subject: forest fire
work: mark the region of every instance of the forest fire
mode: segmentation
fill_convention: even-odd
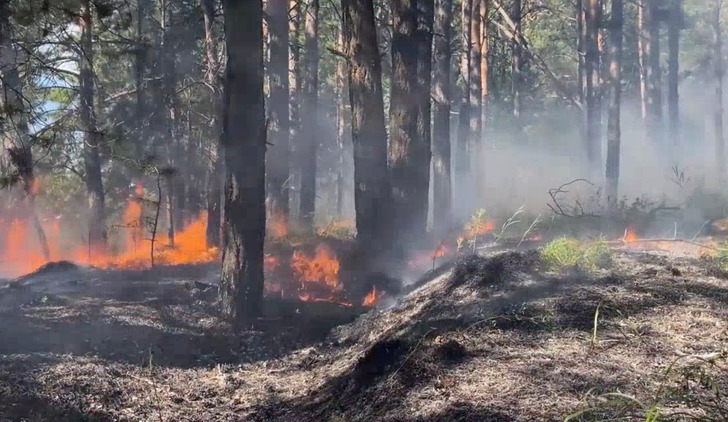
[[[368,307],[372,306],[377,303],[381,295],[381,292],[377,290],[375,285],[372,289],[364,298],[362,302],[362,306]]]
[[[316,247],[314,256],[309,256],[300,250],[294,252],[291,261],[291,269],[295,278],[300,284],[298,296],[302,301],[328,301],[339,302],[335,296],[343,290],[343,285],[339,282],[339,274],[340,264],[335,254],[327,245],[321,244]]]
[[[636,233],[632,227],[628,227],[625,231],[623,238],[624,243],[633,243],[638,241],[639,239]]]

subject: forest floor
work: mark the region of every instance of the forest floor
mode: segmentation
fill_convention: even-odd
[[[19,280],[0,282],[0,421],[472,421],[558,421],[578,412],[571,420],[642,420],[658,407],[666,420],[693,417],[720,420],[721,404],[712,399],[728,392],[728,379],[723,352],[728,346],[728,281],[701,259],[619,249],[612,270],[593,273],[570,271],[553,274],[540,271],[536,252],[498,252],[464,258],[431,273],[390,308],[365,310],[325,305],[266,303],[266,317],[255,330],[234,336],[215,313],[214,269],[202,267],[169,268],[157,271],[104,271],[57,264]]]

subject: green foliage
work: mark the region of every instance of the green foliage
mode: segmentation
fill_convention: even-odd
[[[607,243],[602,237],[586,244],[576,239],[564,237],[552,241],[545,245],[541,251],[540,255],[542,264],[549,270],[559,270],[567,268],[574,267],[590,271],[600,268],[609,268],[612,264],[612,252]]]
[[[717,253],[715,257],[715,261],[719,264],[720,269],[724,271],[728,271],[728,241],[724,241],[717,249]]]

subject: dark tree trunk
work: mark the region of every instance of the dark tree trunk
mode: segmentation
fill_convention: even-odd
[[[146,134],[145,128],[146,124],[145,84],[144,80],[146,72],[147,56],[147,43],[144,37],[144,25],[148,11],[147,5],[147,0],[137,0],[136,33],[136,44],[135,64],[136,103],[135,107],[137,131],[136,148],[136,156],[137,160],[142,160],[145,154]]]
[[[452,18],[453,4],[452,0],[437,0],[435,9],[434,32],[434,65],[432,95],[434,102],[433,137],[433,214],[435,231],[440,234],[448,227],[451,216],[452,202],[450,125],[450,118],[452,97],[451,76],[451,65],[452,53],[451,49],[452,29]]]
[[[271,146],[267,159],[267,195],[270,208],[287,219],[289,212],[288,190],[289,168],[289,138],[290,134],[289,115],[289,81],[288,77],[289,45],[288,0],[268,0],[268,22],[270,41],[270,62],[268,67],[270,96],[268,127]]]
[[[301,168],[299,156],[302,146],[300,114],[302,84],[301,57],[302,46],[301,39],[301,33],[303,17],[303,0],[289,0],[289,27],[290,47],[289,66],[290,106],[290,136],[289,140],[291,156],[290,164],[289,197],[289,213],[294,210],[297,214],[300,210],[300,172]]]
[[[669,12],[670,18],[668,29],[669,66],[668,73],[668,103],[669,125],[669,135],[673,149],[680,141],[680,121],[679,98],[679,62],[680,34],[682,27],[682,0],[671,0]]]
[[[176,63],[176,29],[174,23],[173,4],[162,2],[162,37],[161,56],[162,78],[162,101],[163,119],[159,119],[164,123],[164,147],[168,169],[164,169],[166,174],[167,200],[168,246],[174,246],[175,242],[174,235],[176,229],[182,229],[184,209],[185,175],[186,169],[181,160],[184,155],[179,128],[179,114],[176,89],[177,74]]]
[[[223,314],[232,319],[238,327],[260,314],[264,283],[263,263],[266,216],[265,203],[265,166],[266,132],[263,82],[263,35],[262,26],[263,12],[261,0],[224,0],[227,54],[222,144],[225,152],[226,173],[224,240],[220,288],[220,295]]]
[[[607,161],[606,170],[606,195],[609,207],[615,209],[618,198],[618,188],[620,165],[621,119],[621,70],[623,35],[623,0],[611,0],[611,18],[609,42],[609,53],[610,63],[609,67],[610,89],[610,101],[608,127]]]
[[[426,231],[428,202],[430,148],[428,140],[430,115],[423,116],[423,102],[429,103],[429,87],[422,84],[429,82],[429,74],[425,82],[424,75],[431,67],[430,60],[425,64],[425,48],[426,37],[420,35],[419,21],[418,0],[395,0],[392,4],[393,30],[392,47],[392,86],[390,112],[389,164],[395,226],[398,230],[397,240],[403,245]]]
[[[455,167],[455,178],[462,181],[468,174],[470,170],[470,162],[469,133],[470,113],[471,113],[469,101],[470,97],[470,50],[472,46],[470,38],[471,33],[473,0],[462,0],[461,19],[461,39],[462,50],[461,54],[460,67],[462,79],[462,96],[459,111]]]
[[[660,57],[659,5],[661,0],[645,0],[643,7],[643,43],[645,86],[646,119],[645,124],[647,137],[654,146],[662,143],[662,93]]]
[[[213,31],[215,6],[214,0],[202,0],[201,4],[204,17],[206,65],[206,73],[205,78],[211,89],[209,100],[212,112],[212,118],[209,142],[211,146],[212,155],[211,168],[208,174],[207,187],[207,221],[206,238],[208,247],[220,246],[220,238],[222,222],[221,204],[224,168],[223,150],[220,146],[221,126],[220,117],[222,109],[222,86],[220,74],[220,66],[215,35]]]
[[[84,139],[84,166],[89,208],[89,241],[91,247],[105,248],[107,236],[105,226],[105,195],[103,187],[101,168],[101,161],[99,149],[100,137],[97,127],[94,106],[94,77],[93,62],[94,58],[93,45],[93,24],[90,0],[84,0],[79,22],[81,29],[81,51],[79,55],[79,69],[80,99],[79,104],[80,124]]]
[[[470,83],[469,96],[469,131],[468,136],[472,150],[476,155],[475,163],[479,165],[479,161],[478,153],[480,145],[482,128],[482,101],[481,56],[482,47],[480,9],[482,0],[473,0],[471,12],[470,38],[471,42],[471,47],[469,50],[470,58],[469,63],[470,67],[469,74]]]
[[[435,4],[435,0],[417,0],[417,37],[418,49],[417,82],[418,102],[417,133],[422,145],[421,155],[417,155],[419,168],[418,176],[422,179],[418,179],[419,185],[417,196],[419,204],[414,206],[420,209],[415,208],[419,214],[418,218],[423,219],[418,223],[417,230],[422,229],[422,235],[427,228],[431,169],[432,145],[432,101],[431,96],[433,61],[433,39]]]
[[[357,240],[362,251],[369,252],[383,249],[389,235],[387,223],[391,217],[388,211],[390,192],[387,171],[387,135],[385,129],[384,107],[381,78],[381,58],[378,49],[373,0],[342,0],[342,8],[345,52],[348,56],[348,74],[352,121],[352,138],[354,149],[355,179],[355,197]]]
[[[301,149],[299,154],[301,166],[301,181],[300,218],[302,226],[305,230],[312,231],[314,224],[316,195],[317,153],[318,140],[317,135],[318,110],[319,60],[318,30],[319,20],[319,0],[308,0],[305,15],[305,36],[302,81],[302,113],[305,118],[301,120],[302,137],[301,142]]]
[[[723,101],[723,84],[724,70],[722,46],[721,9],[723,0],[712,0],[713,12],[713,20],[712,24],[713,34],[713,44],[714,50],[712,55],[713,59],[715,84],[714,125],[716,167],[720,180],[724,181],[726,165],[723,119],[724,108]]]
[[[600,62],[599,31],[601,16],[601,0],[585,0],[585,27],[586,35],[585,44],[586,102],[586,136],[585,140],[586,144],[587,157],[592,169],[599,168],[601,164],[601,88]]]

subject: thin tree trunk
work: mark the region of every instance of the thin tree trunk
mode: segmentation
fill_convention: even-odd
[[[93,62],[94,58],[93,43],[93,24],[90,0],[84,0],[79,22],[81,29],[81,51],[79,55],[79,66],[80,100],[79,104],[80,124],[84,139],[84,159],[85,177],[89,203],[89,241],[90,248],[104,248],[106,244],[105,213],[105,195],[103,187],[101,168],[101,161],[99,149],[100,137],[96,124],[96,119],[94,107],[94,77]]]
[[[208,247],[220,246],[220,238],[222,222],[221,204],[224,167],[223,151],[220,147],[221,126],[220,117],[222,109],[222,90],[220,74],[220,66],[215,35],[213,31],[215,6],[214,0],[202,0],[201,5],[204,17],[206,65],[206,73],[205,78],[211,88],[209,100],[212,112],[212,117],[210,135],[210,141],[212,156],[211,168],[208,174],[207,205],[207,221],[206,238]]]
[[[268,22],[270,41],[270,62],[268,67],[270,96],[269,113],[269,135],[271,146],[267,158],[267,191],[269,206],[287,220],[289,213],[288,191],[287,186],[290,172],[289,167],[289,139],[290,135],[289,112],[289,81],[288,77],[289,45],[288,0],[268,0]]]
[[[166,169],[167,199],[168,245],[175,246],[175,228],[182,228],[182,224],[184,208],[184,199],[178,200],[180,196],[184,197],[185,185],[184,165],[180,162],[183,155],[179,127],[179,115],[176,88],[176,57],[174,42],[176,35],[174,25],[173,3],[168,0],[160,0],[162,32],[161,60],[162,72],[162,104],[164,128],[164,147],[168,169]]]
[[[682,27],[682,0],[671,0],[670,10],[669,8],[670,18],[668,29],[669,64],[668,75],[668,103],[669,125],[669,134],[671,142],[673,148],[679,144],[680,138],[680,125],[679,94],[679,62],[680,34]]]
[[[289,29],[290,45],[289,68],[290,108],[290,147],[291,157],[297,157],[289,161],[290,168],[289,193],[289,212],[294,210],[297,214],[300,210],[300,178],[301,164],[299,158],[302,146],[301,127],[300,115],[302,84],[301,53],[302,49],[301,38],[301,33],[303,18],[303,0],[289,0]]]
[[[712,55],[714,67],[715,89],[714,120],[715,149],[716,161],[716,168],[721,182],[725,177],[726,162],[725,151],[725,144],[723,122],[724,105],[723,104],[723,84],[724,70],[722,46],[721,11],[723,0],[712,0],[713,9],[713,32],[714,50]]]
[[[643,10],[643,19],[647,29],[643,31],[644,44],[643,51],[645,61],[646,101],[646,129],[647,137],[653,145],[660,145],[662,142],[662,93],[660,59],[660,31],[659,18],[658,13],[660,0],[646,0]]]
[[[357,239],[361,250],[370,253],[383,248],[389,235],[387,222],[390,218],[388,207],[390,192],[387,170],[387,135],[385,129],[384,107],[381,74],[381,57],[378,49],[373,0],[342,0],[342,8],[345,52],[348,57],[349,96],[351,105],[352,127],[352,139],[354,148],[355,180],[355,198]]]
[[[137,0],[136,33],[135,73],[136,95],[136,103],[135,108],[137,129],[136,158],[141,161],[144,157],[144,148],[146,141],[145,121],[146,119],[145,96],[145,85],[144,80],[146,68],[147,44],[144,37],[144,24],[147,12],[147,0]]]
[[[318,31],[319,21],[319,0],[308,0],[305,15],[305,35],[302,82],[302,114],[307,117],[301,121],[302,139],[302,147],[299,154],[301,165],[300,221],[304,230],[312,231],[314,225],[316,194],[317,158],[317,133],[318,111],[319,59]]]
[[[227,175],[226,180],[224,239],[220,288],[220,295],[223,314],[232,319],[238,328],[260,314],[264,283],[263,262],[266,219],[265,200],[265,163],[266,135],[263,60],[262,2],[258,0],[224,0],[227,55],[222,143],[225,153]]]
[[[336,64],[336,116],[338,157],[336,189],[338,190],[336,196],[337,200],[336,206],[337,216],[341,219],[344,215],[344,203],[346,188],[346,180],[345,176],[346,172],[345,159],[347,150],[348,138],[347,133],[350,124],[350,120],[346,105],[348,95],[347,72],[346,61],[339,59]],[[344,37],[343,30],[339,30],[337,42],[339,51],[344,51]]]
[[[433,61],[433,39],[435,4],[435,0],[417,0],[417,36],[416,40],[418,44],[417,77],[418,112],[417,117],[417,138],[421,143],[421,156],[417,154],[418,178],[418,190],[415,194],[419,205],[413,205],[418,213],[417,230],[422,229],[421,236],[426,232],[429,209],[429,192],[431,171],[432,129],[432,100],[431,96]]]
[[[481,25],[481,3],[486,0],[473,0],[471,15],[470,37],[471,43],[469,65],[470,63],[469,77],[470,81],[469,98],[469,142],[471,146],[471,150],[476,154],[475,158],[475,162],[478,166],[476,175],[480,169],[478,153],[480,149],[482,126],[482,93],[481,64],[482,58],[481,54],[482,50]]]
[[[648,66],[646,52],[646,45],[650,36],[647,31],[648,23],[646,20],[649,15],[646,11],[649,0],[637,0],[637,49],[639,66],[640,82],[640,106],[643,123],[646,129],[648,119],[647,90],[647,68]]]
[[[586,0],[585,20],[586,36],[586,54],[585,61],[586,83],[586,145],[587,157],[592,169],[599,168],[601,164],[601,90],[599,34],[599,26],[601,18],[601,0]]]
[[[450,135],[450,118],[452,97],[451,70],[452,53],[451,49],[453,0],[437,0],[436,4],[434,26],[434,65],[432,94],[434,102],[433,137],[433,214],[435,233],[442,233],[449,225],[452,214],[451,150]]]
[[[517,132],[521,132],[522,97],[522,48],[520,42],[522,38],[522,7],[521,0],[514,0],[512,6],[511,15],[511,19],[516,26],[514,36],[512,40],[511,71],[511,86],[512,106],[514,121],[514,127]]]
[[[608,127],[607,162],[606,169],[606,195],[609,207],[615,209],[618,199],[618,189],[620,166],[621,118],[621,71],[623,36],[623,0],[611,0],[611,18],[609,42],[609,51],[610,63],[609,67],[610,87],[610,101]]]
[[[462,0],[461,23],[462,50],[460,60],[460,68],[462,79],[462,95],[459,113],[455,167],[456,179],[463,180],[468,174],[470,170],[470,155],[468,138],[470,118],[470,61],[471,59],[470,50],[472,46],[470,38],[471,32],[473,0]]]
[[[490,41],[488,37],[488,0],[480,0],[480,11],[479,15],[480,27],[480,75],[481,81],[480,85],[481,89],[481,132],[480,136],[482,145],[486,138],[488,119],[489,69],[489,64],[488,59]]]

